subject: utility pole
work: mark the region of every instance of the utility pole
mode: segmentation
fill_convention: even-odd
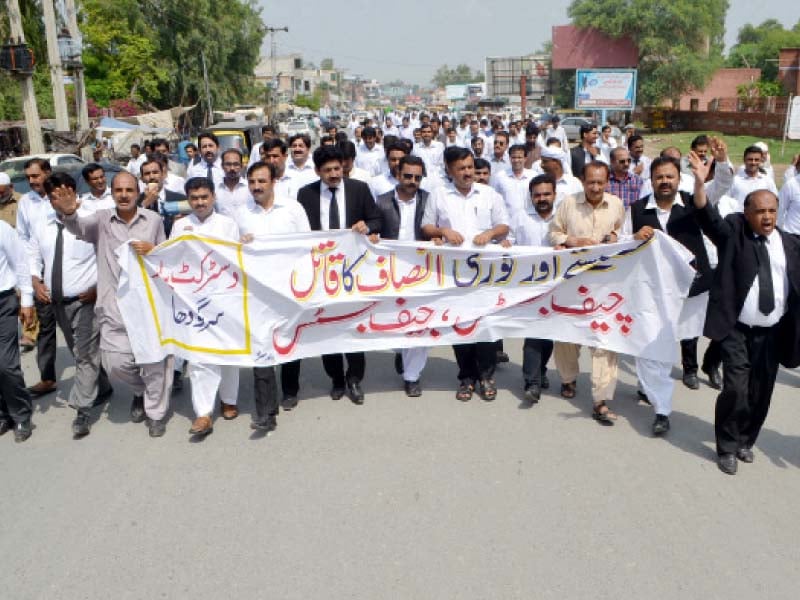
[[[276,27],[268,26],[263,29],[270,35],[270,49],[271,71],[273,82],[270,103],[271,110],[270,117],[272,117],[272,113],[277,103],[277,95],[279,82],[276,64],[276,50],[277,46],[275,34],[282,31],[288,33],[288,27]]]
[[[82,61],[78,61],[74,66],[74,86],[76,98],[76,107],[78,127],[78,138],[80,139],[89,128],[88,106],[84,78]],[[75,4],[75,0],[65,0],[66,20],[68,30],[71,38],[76,42],[80,42],[82,37],[77,22],[77,14]],[[91,160],[92,149],[86,146],[82,150],[83,158],[87,160]]]
[[[41,125],[34,90],[32,74],[25,74],[20,76],[23,110],[25,118],[30,154],[42,154],[45,150],[42,135]],[[21,45],[25,42],[18,0],[7,0],[8,9],[10,18],[10,34],[12,39],[16,39]]]
[[[48,55],[48,59],[50,66],[56,121],[56,130],[60,132],[70,131],[69,118],[63,80],[64,75],[59,52],[55,14],[53,0],[42,0]]]

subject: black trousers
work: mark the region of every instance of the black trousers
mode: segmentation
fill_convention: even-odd
[[[715,425],[717,454],[734,453],[739,449],[753,447],[767,415],[778,369],[778,362],[775,345],[775,328],[748,327],[738,323],[730,334],[720,342],[723,366],[723,388],[717,398],[715,410]]]
[[[278,416],[279,408],[275,368],[271,366],[267,367],[253,367],[254,384],[255,416],[254,421],[260,422],[269,416]]]
[[[22,423],[30,420],[32,413],[32,401],[25,385],[20,363],[18,328],[18,318],[19,302],[13,289],[0,294],[0,420],[10,421],[14,423]]]
[[[525,338],[523,346],[523,356],[522,369],[525,382],[529,382],[541,384],[542,376],[546,374],[547,367],[546,366],[552,354],[554,345],[553,341],[549,340],[530,338]]]
[[[461,344],[453,346],[455,357],[459,368],[458,379],[475,381],[489,379],[493,377],[496,366],[497,354],[497,347],[496,342],[475,342],[468,344]]]
[[[301,360],[295,360],[281,365],[281,385],[283,396],[297,396],[299,392],[299,379]]]
[[[331,379],[334,387],[345,388],[345,381],[352,381],[361,382],[364,376],[365,370],[365,355],[362,351],[355,353],[335,354],[322,355],[323,366],[326,373]],[[347,371],[345,374],[344,365],[344,358],[347,357]]]
[[[697,347],[699,338],[692,338],[680,341],[681,350],[682,366],[685,373],[692,373],[696,374],[698,370]],[[722,361],[720,343],[711,339],[703,358],[702,364],[703,370],[710,371],[718,367]]]
[[[56,336],[56,319],[52,304],[46,304],[35,301],[35,306],[39,323],[39,333],[36,341],[37,355],[37,363],[40,373],[40,377],[42,381],[56,381],[56,365],[55,365],[57,345]]]

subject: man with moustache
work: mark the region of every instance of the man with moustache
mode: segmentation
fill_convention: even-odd
[[[365,127],[362,131],[362,143],[356,148],[355,167],[362,170],[370,177],[379,174],[380,170],[379,166],[384,156],[384,152],[383,147],[377,144],[377,131],[372,127]]]
[[[711,288],[704,333],[709,338],[720,341],[723,361],[723,385],[715,406],[715,434],[719,469],[730,476],[737,472],[738,462],[753,463],[753,447],[767,415],[779,364],[792,368],[800,364],[798,342],[800,331],[798,298],[800,293],[800,246],[797,239],[776,228],[778,200],[773,192],[759,188],[745,197],[743,213],[732,213],[722,219],[715,207],[707,203],[704,189],[696,189],[695,201],[701,226],[717,247],[720,259]],[[709,167],[690,153],[690,162],[696,177],[704,179]]]
[[[298,201],[305,209],[312,231],[347,229],[366,235],[379,231],[381,226],[381,214],[376,206],[368,185],[357,180],[343,178],[343,155],[337,147],[319,147],[314,151],[313,160],[319,180],[300,189],[298,193]],[[347,391],[353,403],[360,405],[364,403],[364,395],[360,384],[365,372],[365,357],[363,352],[322,355],[323,367],[332,381],[331,396],[332,400],[339,400]],[[345,373],[344,360],[346,355],[348,367]]]
[[[274,191],[275,195],[282,198],[296,200],[298,188],[296,182],[286,171],[288,152],[288,148],[285,142],[277,137],[264,142],[261,148],[261,162],[272,164],[275,168],[276,172],[274,184]]]
[[[203,132],[198,135],[198,144],[201,160],[189,166],[186,173],[187,179],[194,177],[206,177],[214,183],[215,189],[221,185],[224,178],[224,172],[221,165],[221,161],[218,155],[219,147],[219,141],[215,134],[208,132]]]
[[[380,174],[372,178],[370,185],[374,197],[376,198],[395,189],[400,182],[398,178],[398,169],[401,160],[408,154],[403,144],[395,143],[385,147],[386,160],[388,168],[388,172]]]
[[[145,186],[145,190],[139,196],[137,203],[141,206],[156,212],[162,216],[166,236],[170,234],[175,218],[173,214],[167,214],[165,210],[165,203],[186,200],[184,195],[167,190],[164,186],[166,167],[162,158],[153,158],[144,162],[141,168],[141,181]]]
[[[83,178],[89,186],[89,191],[81,196],[81,201],[84,208],[89,209],[114,208],[114,203],[110,189],[107,184],[105,173],[102,166],[96,163],[90,163],[83,168],[81,173]]]
[[[222,166],[224,173],[222,184],[215,189],[215,206],[217,212],[232,217],[240,207],[246,205],[250,200],[250,195],[246,181],[242,175],[243,165],[243,154],[236,148],[227,150],[222,153]]]
[[[398,171],[400,181],[395,189],[377,197],[376,204],[382,215],[381,231],[369,235],[372,242],[377,243],[380,238],[404,241],[424,240],[421,225],[429,193],[419,187],[425,175],[425,164],[420,157],[410,156],[400,159]],[[408,397],[417,397],[421,395],[420,376],[426,364],[428,348],[423,347],[411,347],[396,353],[395,360],[395,369],[403,375],[405,392]]]
[[[297,134],[290,137],[288,141],[291,158],[286,167],[285,174],[292,178],[296,189],[298,190],[304,186],[317,180],[318,176],[315,171],[314,164],[310,157],[311,141],[307,135],[303,134]]]
[[[580,178],[583,172],[584,166],[590,162],[594,161],[607,162],[606,158],[602,154],[596,144],[598,137],[597,124],[592,123],[581,125],[579,130],[581,143],[570,150],[571,169],[574,176]]]
[[[556,182],[552,175],[543,174],[535,177],[529,181],[529,201],[519,210],[514,213],[511,220],[511,232],[515,245],[534,246],[549,246],[548,236],[549,228],[554,216],[554,206],[556,195]],[[553,340],[534,338],[525,338],[523,346],[523,360],[522,369],[524,381],[524,399],[530,406],[539,401],[542,389],[548,389],[547,365],[553,350]],[[512,246],[508,240],[502,243],[506,247]]]
[[[562,161],[565,160],[563,152],[557,148],[548,146],[541,151],[541,168],[544,173],[552,176],[556,181],[556,195],[555,206],[558,207],[563,200],[568,197],[577,195],[582,193],[584,189],[583,185],[578,178],[564,172],[564,166]]]
[[[503,197],[508,214],[512,217],[519,211],[525,209],[530,203],[530,195],[529,184],[535,175],[533,170],[524,168],[527,152],[525,145],[512,145],[509,151],[510,169],[496,173],[492,179],[494,189]],[[503,137],[496,136],[496,142]]]
[[[420,126],[420,132],[421,142],[415,145],[411,155],[419,156],[425,163],[427,175],[432,181],[437,182],[442,180],[444,146],[441,142],[434,140],[432,130],[429,124]]]
[[[213,414],[217,392],[219,394],[223,419],[230,420],[238,416],[237,404],[239,381],[239,368],[235,366],[190,362],[188,369],[191,383],[192,403],[196,417],[189,431],[191,435],[203,437],[213,432]],[[191,214],[175,222],[170,238],[176,238],[186,234],[208,236],[225,240],[238,241],[240,237],[238,225],[230,216],[215,211],[215,194],[212,183],[206,177],[195,177],[186,182],[185,191],[192,210]],[[223,155],[223,168],[226,155],[232,151],[226,151]]]
[[[437,188],[432,192],[426,205],[422,223],[422,231],[426,239],[440,238],[446,243],[459,246],[466,242],[479,247],[505,239],[509,229],[509,221],[502,198],[492,188],[475,183],[475,161],[471,152],[464,148],[455,146],[446,149],[443,157],[451,182]],[[477,384],[481,398],[487,401],[496,399],[497,391],[494,375],[497,361],[496,342],[474,342],[454,345],[454,351],[459,368],[456,398],[461,401],[470,401]]]
[[[78,214],[78,201],[74,191],[64,187],[54,189],[51,195],[52,208],[61,216],[66,230],[81,240],[94,245],[97,257],[97,298],[95,312],[100,328],[100,347],[103,367],[112,381],[119,380],[129,385],[135,392],[131,408],[131,421],[138,423],[148,419],[149,436],[162,437],[166,429],[165,417],[167,412],[172,382],[172,356],[155,363],[138,364],[133,354],[125,325],[116,299],[119,280],[120,266],[115,252],[120,245],[130,242],[133,250],[140,255],[145,255],[165,239],[162,220],[157,212],[137,206],[138,186],[136,178],[125,171],[114,176],[111,186],[115,204],[115,209],[102,209],[84,216]]]

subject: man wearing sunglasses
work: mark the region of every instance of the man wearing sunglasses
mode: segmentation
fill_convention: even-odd
[[[422,158],[415,156],[406,156],[401,158],[397,170],[399,181],[395,188],[377,197],[376,203],[382,215],[382,223],[379,234],[373,234],[369,237],[373,243],[378,243],[379,237],[403,241],[424,240],[421,225],[429,193],[419,187],[426,174],[425,164]],[[397,352],[395,356],[395,370],[403,376],[406,395],[410,397],[419,397],[422,392],[419,381],[427,360],[428,349],[424,347],[413,347]]]
[[[611,150],[610,157],[610,164],[611,170],[606,192],[621,198],[626,209],[634,204],[641,196],[644,183],[643,179],[638,175],[629,171],[631,160],[629,151],[622,147],[618,147]]]

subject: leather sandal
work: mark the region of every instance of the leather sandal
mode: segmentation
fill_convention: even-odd
[[[474,389],[474,384],[468,380],[462,380],[457,390],[456,395],[457,399],[464,402],[469,401],[472,397]]]
[[[574,382],[562,383],[561,388],[561,396],[570,399],[576,397],[576,382],[572,381]]]
[[[615,420],[617,419],[617,415],[611,411],[604,401],[602,401],[594,405],[593,410],[592,417],[599,422],[605,425],[613,425]]]
[[[492,401],[496,398],[497,392],[496,384],[494,379],[486,379],[480,381],[479,385],[479,389],[480,395],[484,401]]]

